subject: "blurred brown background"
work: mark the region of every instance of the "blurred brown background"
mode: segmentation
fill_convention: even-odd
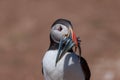
[[[75,33],[80,37],[82,41],[81,45],[82,49],[82,56],[84,56],[88,62],[89,65],[92,73],[91,80],[120,80],[120,25],[120,0],[0,0],[0,80],[42,80],[44,79],[41,72],[41,63],[43,56],[49,45],[49,32],[51,24],[57,19],[59,18],[63,18],[70,19],[73,24]]]

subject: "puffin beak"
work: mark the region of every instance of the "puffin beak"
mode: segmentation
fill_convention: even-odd
[[[70,28],[71,33],[73,42],[75,43],[75,52],[78,46],[78,41],[75,33],[74,33],[72,28]]]
[[[60,59],[64,56],[66,52],[70,50],[74,45],[75,47],[75,51],[77,49],[78,45],[77,37],[76,36],[71,27],[70,28],[71,35],[70,33],[69,37],[66,37],[60,40],[58,52],[56,59],[56,64],[57,64]],[[56,66],[57,65],[55,65],[55,66]]]

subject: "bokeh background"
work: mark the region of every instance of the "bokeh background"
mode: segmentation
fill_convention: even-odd
[[[0,80],[44,80],[43,76],[41,72],[41,65],[42,59],[46,50],[48,49],[49,45],[49,37],[50,27],[51,25],[56,19],[61,18],[69,19],[72,23],[74,27],[74,31],[75,31],[78,37],[79,35],[82,41],[81,43],[82,51],[82,55],[87,61],[90,67],[92,75],[90,80],[120,80],[120,0],[0,0]]]

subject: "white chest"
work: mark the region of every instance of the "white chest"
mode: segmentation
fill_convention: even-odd
[[[72,53],[69,52],[65,54],[57,64],[55,67],[56,56],[57,58],[57,52],[59,51],[55,50],[54,51],[50,51],[46,52],[46,53],[43,59],[43,68],[45,79],[46,80],[85,80],[84,78],[84,74],[83,74],[81,66],[79,62],[79,60],[76,54]]]

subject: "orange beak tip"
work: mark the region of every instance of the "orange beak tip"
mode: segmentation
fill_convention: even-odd
[[[76,45],[77,48],[78,44],[77,38],[74,32],[73,31],[72,38]]]
[[[78,47],[78,41],[76,35],[73,31],[72,28],[70,28],[72,36],[72,40],[74,41],[75,45],[75,47]]]

